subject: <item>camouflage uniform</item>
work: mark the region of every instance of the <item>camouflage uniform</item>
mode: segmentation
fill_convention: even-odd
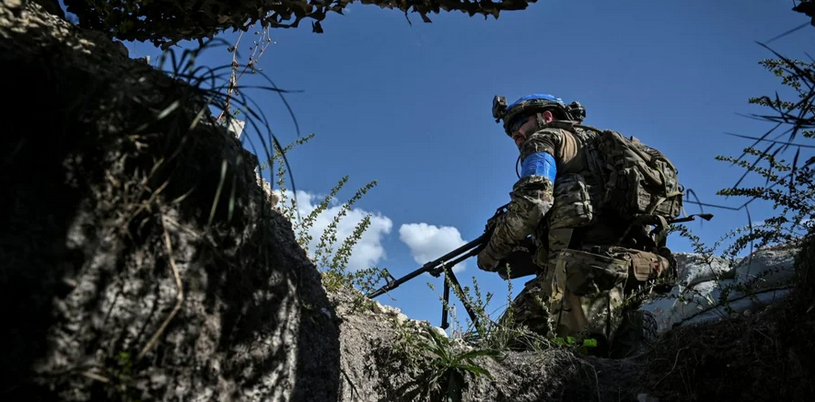
[[[633,286],[628,276],[638,270],[637,277],[646,280],[665,271],[668,261],[656,254],[618,247],[630,224],[599,208],[603,187],[592,163],[598,162],[586,148],[597,133],[570,126],[569,122],[555,121],[529,136],[520,149],[522,163],[528,167],[527,158],[540,158],[541,153],[551,155],[555,161],[556,183],[534,168],[526,169],[512,190],[507,212],[496,224],[493,234],[484,251],[492,259],[501,260],[522,240],[532,234],[538,247],[535,258],[542,271],[533,280],[529,281],[510,307],[516,325],[525,325],[535,332],[563,337],[587,334],[606,343],[620,324],[619,310],[625,296]]]

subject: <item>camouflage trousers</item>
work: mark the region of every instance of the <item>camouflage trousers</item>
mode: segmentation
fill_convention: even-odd
[[[613,341],[613,337],[623,320],[626,311],[637,309],[637,303],[626,299],[637,287],[667,275],[669,271],[669,260],[654,253],[612,246],[605,246],[582,250],[565,249],[555,258],[552,282],[552,290],[549,301],[550,322],[555,335],[559,337],[577,337],[588,336],[608,345]]]
[[[534,332],[550,337],[592,337],[601,343],[608,344],[624,318],[623,306],[633,283],[644,283],[664,275],[668,270],[668,260],[653,253],[616,247],[595,247],[589,251],[565,249],[549,260],[543,274],[527,282],[499,322],[505,325],[524,325]]]
[[[628,270],[630,263],[623,259],[577,250],[566,249],[561,252],[554,261],[553,268],[552,289],[549,301],[550,322],[556,336],[565,338],[569,336],[576,337],[586,336],[608,340],[611,334],[618,324],[619,310],[624,299],[624,290],[628,277]]]
[[[549,296],[551,292],[551,276],[552,270],[543,269],[542,273],[533,279],[525,283],[524,287],[515,298],[499,320],[500,325],[515,327],[525,326],[531,331],[543,336],[548,335],[550,331],[549,316]]]

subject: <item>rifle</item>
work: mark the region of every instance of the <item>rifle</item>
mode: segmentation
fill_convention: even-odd
[[[658,249],[665,247],[667,239],[665,235],[670,224],[694,221],[697,217],[709,222],[713,218],[713,214],[700,213],[691,215],[686,217],[670,219],[655,215],[644,214],[636,215],[617,242],[620,243],[631,235],[653,248]],[[651,231],[647,232],[644,227],[647,225],[654,226]]]
[[[488,220],[483,234],[475,239],[436,259],[426,263],[418,269],[398,279],[394,278],[385,268],[383,272],[386,277],[386,284],[376,291],[366,296],[370,298],[374,298],[398,287],[402,284],[426,272],[437,278],[443,273],[445,274],[443,297],[441,329],[449,328],[447,306],[449,301],[450,286],[451,282],[459,294],[463,294],[463,290],[452,269],[457,264],[479,253],[487,244],[493,232],[496,219],[506,213],[506,209],[509,204],[505,204],[497,209],[493,217]],[[472,322],[477,326],[478,318],[472,308],[466,300],[461,300]]]
[[[496,219],[505,213],[509,204],[505,204],[497,209],[494,215],[487,222],[484,233],[475,239],[436,259],[426,263],[419,268],[398,279],[393,277],[386,268],[382,270],[387,283],[379,289],[366,296],[372,299],[397,288],[402,284],[415,278],[425,272],[437,278],[444,273],[445,277],[443,297],[441,328],[446,330],[449,326],[447,305],[449,305],[450,283],[462,295],[463,290],[452,269],[457,264],[479,253],[485,247],[493,232]],[[513,268],[510,277],[499,271],[499,276],[506,280],[535,274],[540,268],[535,264],[531,256],[529,238],[521,244],[518,250],[512,253],[499,263],[499,265],[508,264]],[[698,217],[708,221],[714,216],[711,214],[696,214],[690,216],[666,221],[667,224],[691,221]],[[477,326],[479,320],[472,308],[466,300],[461,300],[472,322]],[[639,216],[639,224],[655,224],[659,226],[662,222],[656,217],[650,216]]]

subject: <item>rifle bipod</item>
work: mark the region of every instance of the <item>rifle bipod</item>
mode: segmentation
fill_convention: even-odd
[[[509,203],[497,208],[494,215],[488,221],[483,234],[466,244],[461,246],[439,258],[425,264],[420,268],[398,279],[394,278],[386,269],[382,270],[387,276],[385,285],[381,288],[366,297],[373,298],[393,289],[425,272],[430,273],[433,277],[438,277],[445,272],[445,281],[444,285],[441,328],[446,330],[449,326],[448,319],[448,312],[450,287],[451,283],[458,294],[464,296],[464,292],[457,278],[452,270],[455,265],[479,253],[487,244],[493,232],[496,219],[505,214]],[[479,328],[479,320],[472,307],[465,298],[459,297],[466,310],[474,326]]]
[[[452,284],[459,295],[464,295],[463,289],[453,271],[453,267],[459,263],[473,256],[477,255],[486,244],[488,239],[487,235],[483,235],[435,260],[428,262],[418,269],[398,279],[394,278],[387,270],[383,270],[387,276],[385,285],[376,291],[368,295],[369,298],[374,298],[396,288],[402,284],[426,272],[437,278],[443,274],[445,274],[444,282],[441,329],[446,329],[449,327],[447,306],[449,305],[450,284]],[[478,318],[472,308],[465,298],[460,299],[473,323],[477,328]]]

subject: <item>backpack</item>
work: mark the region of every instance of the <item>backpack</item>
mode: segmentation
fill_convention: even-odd
[[[644,144],[634,137],[628,138],[615,131],[605,129],[596,138],[595,143],[608,171],[608,176],[603,176],[605,180],[605,203],[625,218],[633,218],[640,214],[661,216],[670,219],[678,218],[682,210],[684,188],[678,181],[678,170],[663,153]]]
[[[579,124],[568,125],[599,133],[596,137],[587,141],[587,158],[591,169],[603,182],[604,197],[601,201],[601,205],[615,212],[624,219],[632,220],[641,215],[655,215],[670,220],[678,217],[682,211],[684,187],[678,182],[678,170],[663,153],[644,144],[634,137],[626,137],[614,130],[603,130]]]

